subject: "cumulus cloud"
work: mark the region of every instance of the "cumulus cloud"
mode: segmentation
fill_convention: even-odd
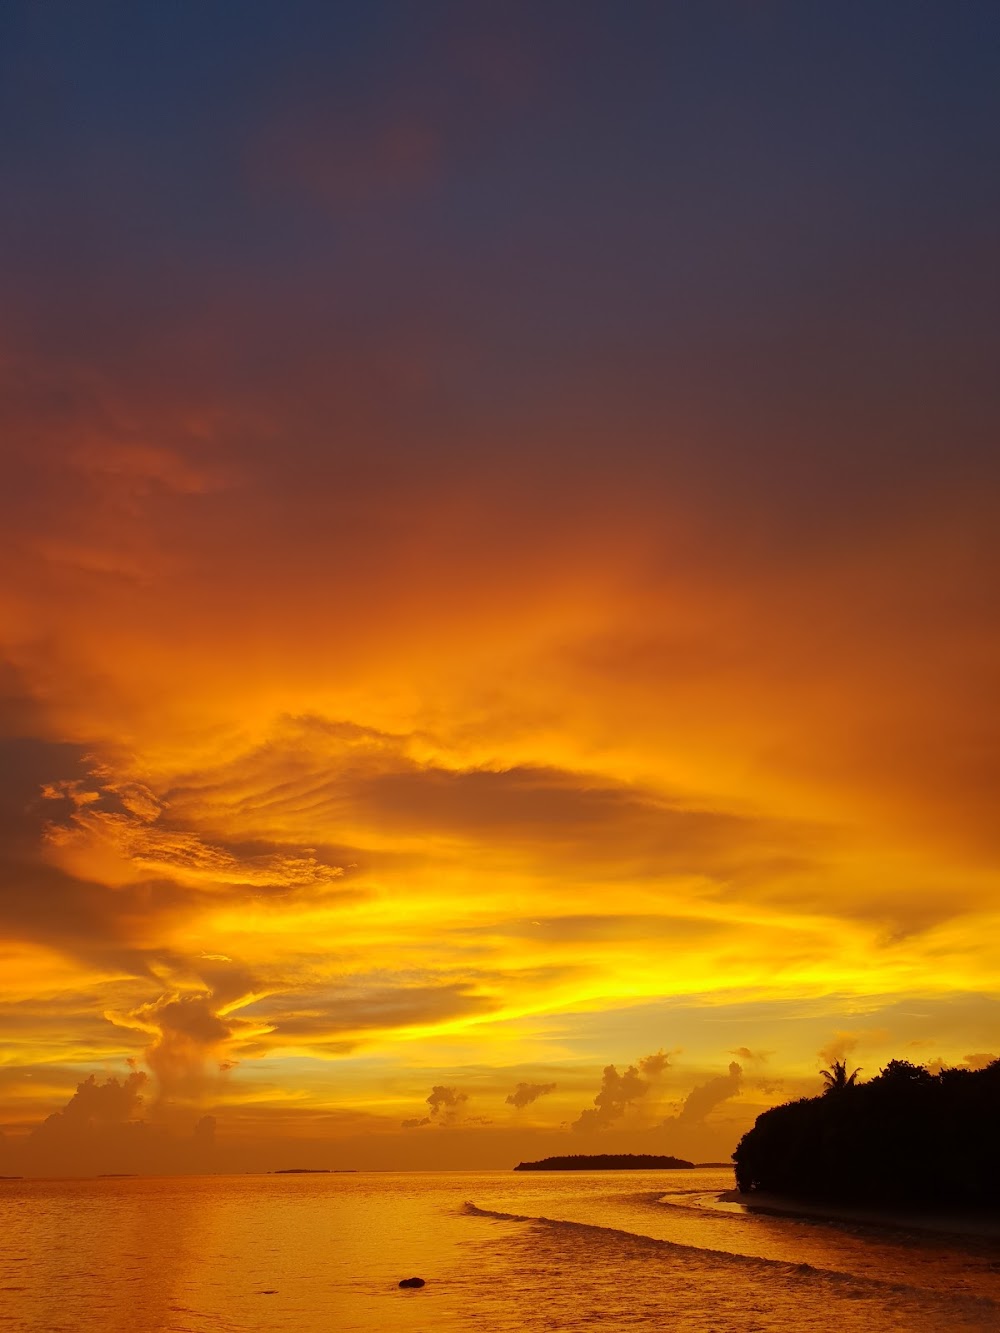
[[[142,1091],[148,1082],[148,1076],[142,1071],[133,1071],[122,1080],[110,1076],[102,1085],[93,1074],[78,1085],[76,1091],[63,1109],[50,1115],[39,1128],[38,1132],[60,1134],[66,1131],[77,1131],[97,1125],[120,1124],[137,1116],[143,1105]]]
[[[739,1062],[733,1061],[729,1065],[727,1074],[718,1076],[692,1089],[685,1099],[674,1123],[691,1126],[702,1123],[715,1107],[739,1094],[743,1083],[743,1071]]]
[[[669,1059],[663,1050],[642,1058],[619,1074],[615,1065],[609,1065],[603,1070],[601,1087],[594,1099],[594,1107],[584,1109],[572,1126],[577,1132],[588,1132],[607,1128],[621,1118],[631,1104],[646,1095],[651,1085],[650,1080],[660,1074],[669,1065]]]
[[[549,1083],[540,1083],[518,1082],[514,1089],[505,1099],[506,1104],[513,1105],[516,1109],[521,1109],[533,1103],[541,1097],[554,1091],[557,1085],[553,1082]]]
[[[151,1119],[146,1119],[149,1074],[135,1069],[123,1077],[110,1076],[102,1081],[94,1074],[83,1080],[63,1107],[47,1116],[25,1136],[7,1142],[7,1169],[34,1175],[73,1175],[106,1172],[188,1172],[216,1168],[216,1117],[207,1113],[192,1123],[179,1116],[168,1117],[169,1124],[152,1109]]]
[[[151,1129],[140,1117],[144,1107],[143,1093],[149,1076],[140,1071],[133,1071],[124,1078],[110,1077],[101,1084],[94,1074],[81,1082],[65,1106],[47,1117],[13,1150],[16,1168],[39,1174],[92,1172],[109,1169],[136,1169],[147,1165],[151,1155],[155,1157],[164,1139],[163,1135]]]

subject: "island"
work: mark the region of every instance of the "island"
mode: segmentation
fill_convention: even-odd
[[[693,1162],[673,1157],[644,1154],[606,1154],[590,1155],[577,1154],[566,1156],[552,1156],[533,1162],[519,1162],[514,1171],[617,1170],[668,1170],[693,1168]]]
[[[749,1199],[768,1195],[810,1202],[915,1209],[945,1206],[995,1211],[1000,1193],[1000,1156],[997,1127],[1000,1123],[1000,1058],[979,1069],[945,1067],[935,1072],[903,1060],[893,1060],[869,1081],[859,1083],[840,1061],[824,1072],[828,1085],[821,1095],[776,1106],[761,1114],[733,1152],[737,1189]]]
[[[284,1168],[269,1171],[265,1174],[350,1174],[358,1172],[356,1168]]]

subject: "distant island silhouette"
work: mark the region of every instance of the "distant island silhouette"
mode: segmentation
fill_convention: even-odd
[[[737,1187],[742,1194],[769,1193],[800,1199],[875,1206],[889,1204],[913,1207],[945,1205],[996,1209],[1000,1180],[1000,1059],[979,1070],[947,1067],[936,1073],[907,1061],[893,1060],[872,1079],[859,1084],[840,1061],[824,1072],[828,1085],[823,1094],[774,1107],[761,1114],[733,1153]]]
[[[519,1162],[514,1171],[575,1170],[640,1170],[689,1169],[694,1167],[692,1162],[670,1156],[660,1156],[645,1154],[609,1154],[587,1155],[549,1156],[536,1162]]]
[[[269,1172],[269,1174],[328,1174],[332,1173],[330,1169],[324,1168],[286,1168],[279,1169]]]

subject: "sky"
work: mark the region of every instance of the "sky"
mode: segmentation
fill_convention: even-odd
[[[767,1105],[820,1091],[819,1068],[840,1058],[871,1076],[892,1057],[975,1067],[1000,1051],[998,484],[1000,13],[992,3],[567,3],[178,3],[9,0],[0,13],[0,449],[0,1172],[503,1167],[551,1153],[633,1151],[720,1161]]]

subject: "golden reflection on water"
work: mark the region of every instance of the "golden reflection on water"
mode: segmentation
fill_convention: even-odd
[[[456,1279],[473,1229],[459,1210],[461,1190],[428,1208],[428,1177],[372,1177],[360,1185],[352,1179],[263,1177],[10,1182],[0,1199],[5,1220],[4,1303],[0,1325],[56,1333],[94,1328],[113,1333],[158,1333],[162,1330],[326,1328],[333,1317],[340,1327],[402,1329],[422,1327],[435,1292],[402,1293],[399,1278],[430,1273],[438,1289]],[[423,1313],[412,1303],[419,1295]]]
[[[1000,1327],[1000,1283],[989,1265],[1000,1252],[806,1225],[779,1219],[736,1218],[694,1206],[656,1204],[663,1191],[700,1190],[703,1201],[732,1182],[729,1173],[693,1172],[666,1180],[663,1173],[520,1177],[507,1173],[186,1178],[7,1182],[0,1193],[3,1242],[0,1248],[0,1333],[319,1333],[330,1329],[396,1333],[471,1329],[509,1333],[521,1330],[607,1328],[718,1330],[956,1330]],[[398,1280],[415,1275],[428,1279],[423,1291],[399,1291]],[[548,1223],[489,1216],[489,1210],[551,1219]],[[486,1216],[464,1208],[475,1200]]]

